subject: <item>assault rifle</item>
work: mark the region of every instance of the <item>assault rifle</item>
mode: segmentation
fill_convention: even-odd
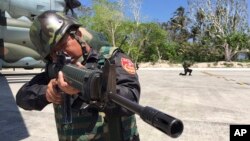
[[[60,67],[60,70],[63,72],[65,81],[70,85],[77,89],[81,91],[82,95],[85,99],[90,99],[91,103],[95,103],[99,105],[100,109],[105,108],[108,102],[112,101],[120,106],[125,108],[134,113],[140,116],[141,119],[147,123],[163,132],[171,137],[175,138],[181,135],[184,127],[182,121],[176,118],[171,116],[151,107],[147,106],[144,107],[121,96],[116,94],[116,76],[115,67],[114,63],[107,59],[106,58],[104,66],[102,69],[94,69],[80,68],[76,66],[71,64],[63,63],[61,64],[66,64]],[[90,93],[87,95],[84,93]],[[113,137],[112,140],[116,140]],[[65,60],[61,62],[65,62],[66,58]]]

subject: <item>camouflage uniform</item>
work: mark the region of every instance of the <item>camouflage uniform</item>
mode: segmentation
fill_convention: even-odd
[[[108,131],[107,123],[105,121],[105,113],[103,112],[99,112],[92,109],[90,109],[94,111],[89,112],[89,109],[86,109],[79,112],[80,111],[74,112],[73,110],[73,123],[71,124],[66,125],[62,124],[62,110],[60,105],[55,105],[54,103],[55,115],[55,116],[59,138],[61,140],[69,141],[67,140],[87,141],[91,140],[96,141],[103,141],[107,139],[106,135]],[[139,136],[137,129],[135,115],[130,115],[132,116],[121,116],[122,132],[123,141],[131,141],[138,136]],[[117,49],[118,48],[110,47],[105,47],[105,46],[100,49],[101,56],[98,62],[101,66],[103,62],[103,58],[109,58],[113,52],[113,51]],[[88,61],[86,65],[91,67],[94,64],[88,64]],[[90,58],[94,53],[93,52],[90,54]],[[118,57],[122,53],[117,53]],[[115,65],[120,66],[119,62]],[[120,70],[117,69],[117,72],[120,73]],[[119,57],[116,61],[120,59]],[[98,118],[94,118],[98,116]]]
[[[61,106],[54,104],[55,117],[59,139],[59,140],[64,141],[76,140],[81,141],[103,141],[107,140],[107,134],[109,131],[107,125],[107,121],[105,113],[113,113],[110,115],[119,117],[121,126],[122,138],[123,141],[139,141],[139,137],[137,129],[135,115],[124,108],[116,106],[116,108],[103,112],[98,111],[97,109],[91,106],[87,108],[82,108],[86,102],[77,95],[71,97],[72,105],[72,123],[66,125],[62,124],[62,114]],[[84,28],[80,28],[80,29],[83,34],[82,39],[88,43],[93,49],[89,54],[85,66],[88,68],[97,67],[101,67],[104,58],[110,58],[112,53],[115,62],[117,81],[117,94],[136,102],[139,102],[140,87],[137,75],[135,71],[134,65],[129,58],[121,51],[114,47],[109,47],[107,41],[100,34]],[[80,26],[76,21],[57,13],[52,15],[62,18],[64,21],[57,20],[58,24],[48,24],[42,22],[49,22],[42,19],[48,13],[44,13],[34,21],[33,26],[31,26],[30,33],[31,39],[37,48],[37,50],[46,61],[50,60],[47,53],[53,51],[53,46],[61,40],[66,32],[67,26],[79,28]],[[50,78],[47,71],[35,76],[31,81],[26,83],[18,92],[16,98],[17,104],[21,107],[27,110],[41,110],[49,103],[46,99],[45,94]],[[44,23],[41,26],[40,23]],[[44,25],[48,25],[45,28]]]
[[[184,61],[182,65],[183,65],[184,71],[184,73],[180,73],[179,75],[187,75],[188,72],[190,76],[192,72],[192,69],[188,68],[193,64],[189,61]]]

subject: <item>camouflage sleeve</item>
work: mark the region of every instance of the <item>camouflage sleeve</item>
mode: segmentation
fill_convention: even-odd
[[[122,96],[132,101],[137,103],[139,102],[140,94],[140,86],[134,63],[131,60],[128,56],[120,52],[119,52],[115,54],[116,71],[117,79],[116,77],[117,84],[116,88],[117,90],[117,94]],[[123,108],[120,107],[119,114],[124,115],[130,115],[133,113],[127,110],[128,109]]]
[[[37,75],[28,82],[23,85],[19,90],[16,96],[16,102],[18,106],[26,110],[41,110],[49,103],[46,99],[45,95],[47,87],[48,81],[49,83],[49,78],[48,78],[46,73],[44,72]]]

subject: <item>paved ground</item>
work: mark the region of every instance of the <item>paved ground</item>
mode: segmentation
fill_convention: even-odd
[[[173,139],[171,138],[145,123],[138,117],[138,125],[141,141],[163,141],[167,140],[184,141],[229,141],[229,124],[250,124],[250,97],[249,93],[250,89],[250,70],[246,69],[245,70],[239,69],[231,70],[225,69],[221,70],[213,69],[194,69],[193,76],[179,76],[180,69],[150,70],[142,70],[144,69],[138,71],[141,83],[142,91],[140,104],[145,106],[147,105],[158,109],[182,120],[184,124],[184,132],[179,138]],[[46,107],[42,112],[31,111],[25,111],[19,108],[15,104],[15,96],[17,91],[23,83],[29,80],[33,75],[17,76],[4,76],[0,74],[0,137],[5,140],[12,141],[20,140],[31,141],[56,141],[57,138],[53,116],[53,111],[51,106]],[[30,72],[41,71],[39,70],[27,71]],[[1,72],[6,74],[6,71]]]

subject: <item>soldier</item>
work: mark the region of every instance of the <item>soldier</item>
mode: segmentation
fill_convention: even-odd
[[[94,106],[91,105],[89,100],[84,98],[81,93],[66,82],[64,80],[62,72],[59,72],[57,79],[51,77],[48,73],[50,63],[54,61],[58,52],[62,52],[66,55],[71,57],[71,63],[76,64],[80,67],[84,67],[93,69],[102,67],[101,56],[111,56],[115,62],[116,76],[116,93],[134,102],[138,103],[140,95],[140,86],[135,67],[130,58],[119,49],[115,47],[110,47],[109,44],[101,34],[94,32],[83,27],[76,21],[72,18],[61,13],[53,11],[46,11],[37,17],[34,21],[30,29],[30,37],[37,50],[47,63],[47,67],[44,72],[37,75],[21,87],[16,96],[16,104],[26,110],[41,110],[48,104],[53,103],[58,135],[60,141],[68,141],[72,140],[87,141],[107,141],[106,135],[110,128],[106,128],[108,123],[114,121],[108,121],[107,116],[119,116],[119,122],[115,122],[111,124],[119,124],[121,130],[120,137],[122,141],[139,141],[139,136],[136,123],[135,115],[126,109],[116,105],[114,108],[107,108],[104,113]],[[62,120],[61,106],[62,98],[56,88],[58,87],[67,94],[71,96],[72,119],[72,123],[63,125]],[[115,132],[112,136],[116,136]]]
[[[183,65],[184,71],[184,73],[180,73],[179,75],[187,75],[188,72],[190,76],[192,72],[192,69],[188,68],[193,64],[189,61],[184,61],[182,65]]]

